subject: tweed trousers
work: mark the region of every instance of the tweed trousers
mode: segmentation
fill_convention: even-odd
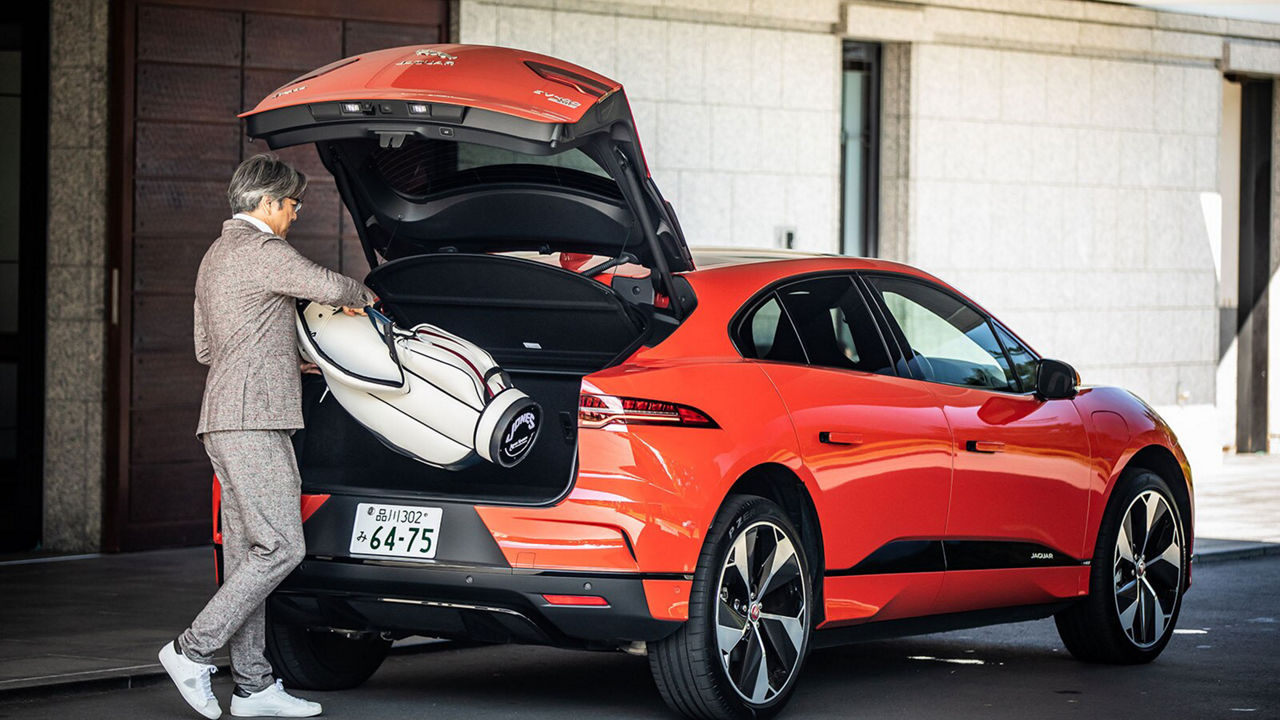
[[[202,439],[221,485],[221,527],[224,558],[224,583],[179,639],[179,647],[189,659],[209,664],[214,653],[229,643],[233,679],[243,690],[258,692],[274,683],[272,667],[265,656],[265,599],[302,560],[306,552],[300,513],[300,478],[289,430],[229,430],[206,432]]]

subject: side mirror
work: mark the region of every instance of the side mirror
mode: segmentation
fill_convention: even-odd
[[[1080,379],[1078,374],[1071,366],[1064,362],[1051,359],[1041,359],[1038,364],[1036,391],[1036,395],[1044,400],[1061,399],[1066,399],[1076,396]]]

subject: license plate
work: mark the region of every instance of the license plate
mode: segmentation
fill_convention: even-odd
[[[431,559],[435,557],[440,540],[441,508],[360,503],[356,510],[349,550],[351,554],[386,556],[410,559]]]

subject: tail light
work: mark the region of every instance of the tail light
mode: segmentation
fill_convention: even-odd
[[[638,425],[666,425],[688,427],[715,428],[720,427],[709,416],[696,408],[669,402],[643,399],[590,394],[581,394],[578,417],[580,427],[597,428],[614,423]]]

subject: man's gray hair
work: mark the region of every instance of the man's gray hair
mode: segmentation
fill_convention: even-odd
[[[257,208],[263,197],[269,197],[281,204],[285,198],[299,199],[307,186],[307,179],[304,174],[272,155],[258,153],[241,163],[234,173],[228,189],[228,197],[232,213],[251,212]]]

